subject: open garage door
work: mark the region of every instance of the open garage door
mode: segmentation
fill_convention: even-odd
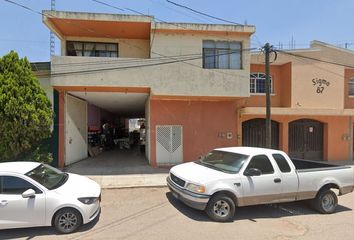
[[[87,141],[87,102],[69,95],[67,95],[66,100],[65,130],[65,166],[83,159],[87,158],[88,154]]]
[[[253,119],[243,122],[242,125],[242,142],[243,146],[258,147],[265,147],[266,143],[266,132],[265,130],[266,120],[262,118],[255,118],[257,119]],[[273,149],[279,149],[279,123],[275,121],[271,121],[271,145]]]
[[[295,158],[307,159],[312,160],[323,160],[323,123],[315,120],[307,119],[301,119],[289,123],[289,156]]]

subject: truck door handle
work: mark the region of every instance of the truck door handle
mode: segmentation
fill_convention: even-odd
[[[281,181],[281,179],[279,178],[275,178],[274,181],[276,183],[280,183]]]
[[[8,202],[7,200],[3,200],[0,202],[0,206],[5,206],[9,203]]]

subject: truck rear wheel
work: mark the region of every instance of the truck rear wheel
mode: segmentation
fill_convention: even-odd
[[[228,196],[223,194],[217,194],[210,199],[207,205],[206,212],[207,214],[212,220],[220,222],[224,222],[231,221],[234,216],[235,212],[235,204],[233,200]]]
[[[313,199],[312,204],[315,209],[319,212],[323,214],[330,214],[334,212],[338,204],[338,200],[337,196],[332,190],[328,189],[322,189],[317,195],[315,199]]]

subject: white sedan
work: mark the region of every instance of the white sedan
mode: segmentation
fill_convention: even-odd
[[[65,173],[48,165],[34,162],[8,162],[4,163],[0,163],[0,229],[18,228],[40,226],[54,226],[61,233],[70,233],[76,230],[80,225],[85,224],[95,219],[100,213],[101,188],[97,183],[84,176],[69,173]]]

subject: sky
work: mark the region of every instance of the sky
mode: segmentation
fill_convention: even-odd
[[[278,48],[281,43],[284,49],[288,48],[293,38],[296,48],[306,48],[313,39],[344,47],[346,42],[349,49],[354,50],[354,0],[348,0],[252,0],[171,0],[175,2],[205,13],[234,22],[256,26],[256,31],[251,40],[252,47],[262,47],[267,41]],[[0,57],[14,49],[22,57],[26,57],[32,62],[50,61],[50,44],[49,31],[42,21],[41,15],[2,0],[0,0]],[[156,21],[160,20],[168,22],[220,23],[224,23],[214,19],[208,18],[178,7],[169,3],[165,0],[98,0],[103,2],[126,10],[122,11],[104,5],[92,0],[56,0],[56,10],[61,11],[90,12],[101,13],[134,14],[126,9],[129,8],[146,14],[155,16]],[[50,9],[51,0],[11,0],[39,12]],[[56,55],[60,54],[59,48],[60,44],[56,39]]]

